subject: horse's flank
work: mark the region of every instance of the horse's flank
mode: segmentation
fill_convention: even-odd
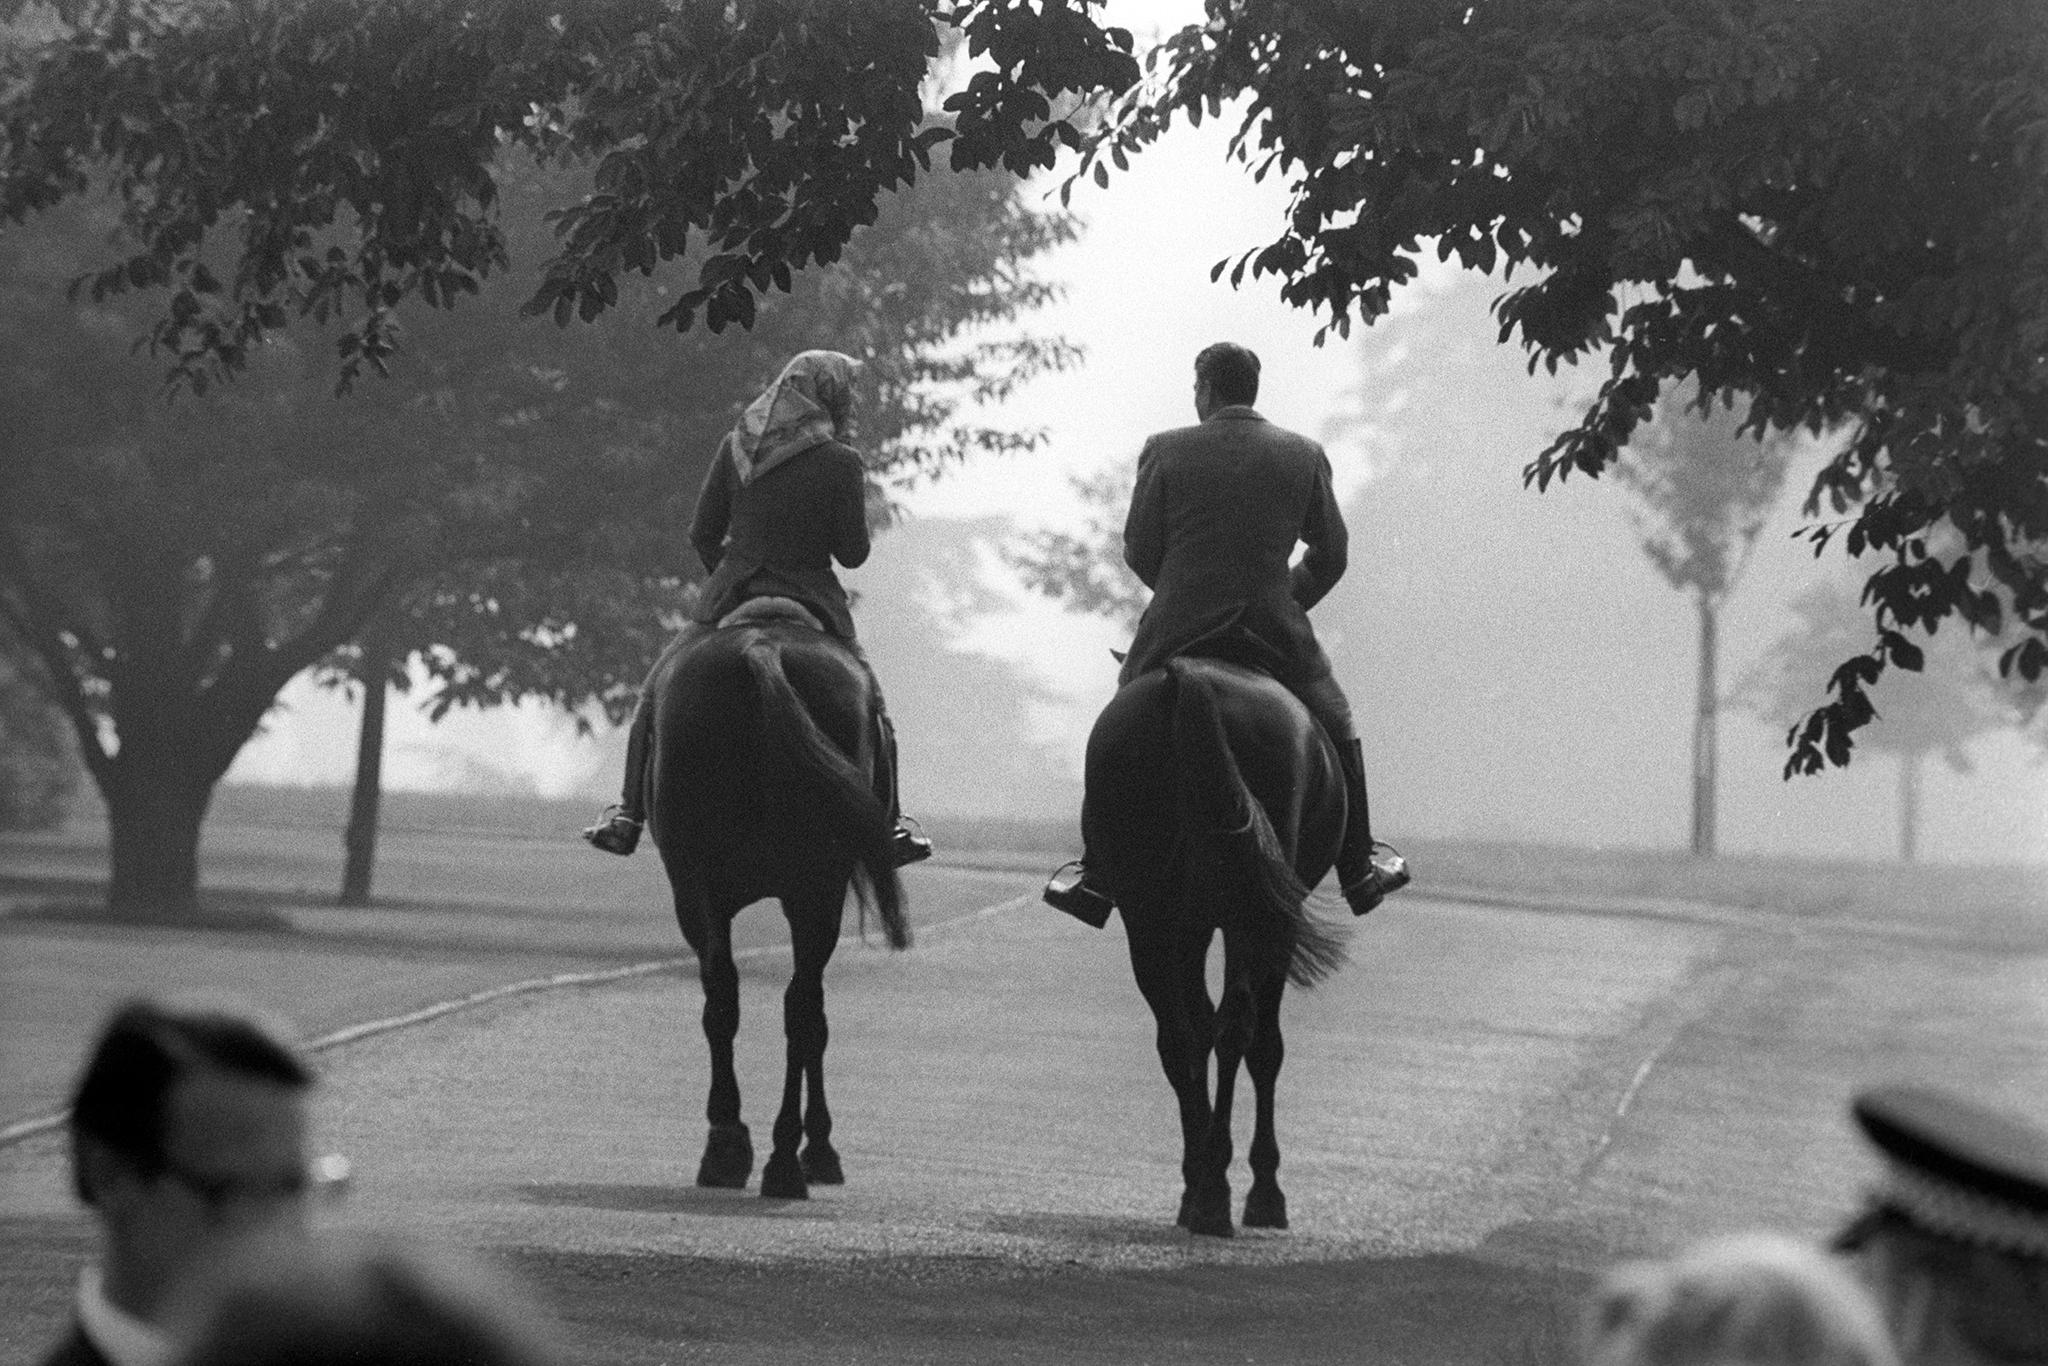
[[[704,880],[712,901],[736,907],[766,897],[785,898],[835,881],[855,891],[864,918],[872,906],[891,947],[905,948],[911,939],[890,847],[891,820],[876,789],[872,675],[851,652],[828,635],[791,622],[773,621],[719,630],[707,636],[679,660],[657,710],[649,828],[665,859],[681,861]]]
[[[1167,667],[1174,684],[1173,731],[1182,830],[1190,855],[1204,848],[1223,872],[1219,927],[1229,936],[1233,917],[1248,917],[1247,940],[1281,959],[1288,979],[1301,987],[1313,986],[1345,963],[1344,935],[1314,913],[1306,874],[1321,878],[1313,830],[1303,849],[1302,815],[1309,796],[1298,782],[1284,788],[1268,781],[1255,793],[1240,765],[1226,716],[1227,696],[1246,688],[1278,688],[1271,680],[1237,666],[1208,660],[1177,659]],[[1290,766],[1305,774],[1313,770],[1318,732],[1291,724],[1282,735],[1264,736],[1267,747],[1282,743],[1298,762]],[[1266,806],[1278,805],[1289,831],[1284,843]]]
[[[1182,657],[1122,688],[1101,717],[1090,742],[1089,789],[1084,820],[1088,845],[1124,914],[1176,918],[1184,934],[1239,931],[1240,943],[1256,957],[1270,958],[1296,984],[1312,985],[1344,962],[1343,935],[1320,916],[1310,889],[1329,869],[1343,820],[1342,786],[1328,742],[1296,698],[1263,673],[1219,660]]]

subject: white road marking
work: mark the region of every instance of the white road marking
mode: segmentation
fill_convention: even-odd
[[[1637,1095],[1661,1058],[1683,1031],[1677,1029],[1659,1047],[1643,1060],[1615,1106],[1593,1149],[1581,1165],[1577,1177],[1579,1183],[1585,1182],[1604,1159]]]

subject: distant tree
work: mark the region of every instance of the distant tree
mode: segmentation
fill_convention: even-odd
[[[1788,772],[1844,763],[1871,712],[1865,690],[1912,651],[1905,632],[1955,618],[1991,630],[2012,623],[2001,666],[2031,681],[2048,669],[2048,180],[2048,29],[2039,0],[1553,0],[1460,4],[1407,0],[1209,0],[1203,22],[1185,27],[1150,54],[1147,79],[1115,102],[1079,170],[1101,183],[1182,116],[1193,123],[1238,100],[1244,113],[1232,154],[1286,179],[1293,194],[1279,237],[1217,270],[1278,277],[1285,300],[1323,313],[1335,331],[1381,316],[1425,249],[1482,272],[1531,272],[1496,301],[1502,341],[1518,335],[1535,366],[1604,352],[1612,372],[1582,416],[1525,469],[1534,484],[1611,467],[1669,380],[1690,377],[1704,394],[1743,399],[1750,431],[1842,432],[1845,438],[1807,497],[1811,538],[1884,559],[1867,578],[1874,627],[1829,666],[1831,697],[1792,733]],[[1948,524],[1961,534],[1949,555],[1934,554],[1929,533]]]
[[[1002,548],[1003,558],[1020,576],[1027,587],[1081,613],[1106,617],[1134,631],[1151,594],[1122,558],[1122,534],[1135,470],[1125,463],[1090,476],[1072,478],[1071,484],[1086,510],[1081,525],[1075,530],[1040,528],[1014,535]]]
[[[0,831],[49,829],[63,823],[77,787],[79,767],[66,718],[34,676],[41,667],[0,622]]]
[[[1898,854],[1908,864],[1918,858],[1924,769],[1929,757],[1938,757],[1955,774],[1973,771],[1967,744],[1988,731],[2019,726],[2030,712],[2027,696],[2037,691],[2000,676],[1997,665],[2000,642],[1953,630],[1928,641],[1924,656],[1912,661],[1913,667],[1886,676],[1873,691],[1874,716],[1862,739],[1870,748],[1897,757]],[[1797,726],[1810,705],[1819,663],[1837,657],[1869,628],[1855,588],[1838,580],[1823,580],[1792,599],[1797,625],[1777,638],[1732,690],[1730,702],[1775,725]]]
[[[378,841],[381,829],[382,770],[385,744],[387,710],[390,692],[410,690],[409,651],[401,646],[397,607],[393,605],[372,616],[359,632],[344,673],[341,661],[329,662],[324,671],[330,684],[343,687],[359,699],[362,710],[358,728],[356,761],[352,777],[349,815],[343,832],[344,863],[338,904],[357,907],[371,903]]]
[[[1791,445],[1781,434],[1758,441],[1742,432],[1740,419],[1725,407],[1711,406],[1702,413],[1694,396],[1681,386],[1665,392],[1647,429],[1640,427],[1615,469],[1617,480],[1638,499],[1636,520],[1644,551],[1669,584],[1692,598],[1698,618],[1696,698],[1693,737],[1691,851],[1707,857],[1715,852],[1718,749],[1718,624],[1720,611],[1740,577],[1761,530],[1783,491]]]

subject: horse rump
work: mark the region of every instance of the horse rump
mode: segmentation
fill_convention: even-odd
[[[854,859],[850,878],[865,932],[868,911],[873,909],[891,948],[907,948],[911,939],[892,847],[893,823],[887,805],[876,790],[872,766],[885,761],[866,740],[857,741],[851,755],[820,723],[813,704],[793,681],[785,653],[796,648],[779,630],[746,628],[739,654],[752,678],[760,705],[764,755],[773,757],[784,776],[813,799],[803,806],[822,817],[825,837],[846,845]],[[850,653],[818,632],[805,632],[805,647],[814,652],[829,650],[835,657],[832,669],[817,671],[831,677],[829,705],[857,737],[872,734],[874,704],[866,671]]]
[[[1269,813],[1267,802],[1294,795],[1293,809],[1302,805],[1297,794],[1255,792],[1237,758],[1217,681],[1232,674],[1198,661],[1177,658],[1167,666],[1173,685],[1171,728],[1176,780],[1175,797],[1180,827],[1187,852],[1205,857],[1220,876],[1224,915],[1238,914],[1279,926],[1280,934],[1257,933],[1253,941],[1271,945],[1275,963],[1296,986],[1311,987],[1343,965],[1346,955],[1343,932],[1314,913],[1313,890],[1298,873],[1291,847],[1299,832],[1284,841]],[[1296,772],[1296,781],[1308,781],[1307,772]]]

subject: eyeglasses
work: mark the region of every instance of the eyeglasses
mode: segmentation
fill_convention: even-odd
[[[352,1165],[346,1155],[331,1153],[314,1158],[303,1166],[269,1179],[251,1179],[237,1175],[222,1175],[195,1171],[164,1160],[158,1172],[192,1192],[211,1211],[218,1212],[236,1204],[270,1204],[306,1200],[330,1202],[344,1193],[352,1177]]]

